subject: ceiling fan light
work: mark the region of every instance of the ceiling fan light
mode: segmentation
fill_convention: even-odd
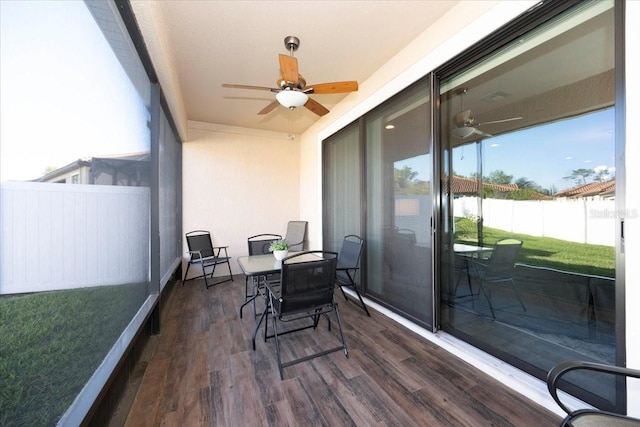
[[[276,98],[280,104],[288,108],[293,109],[305,105],[308,100],[308,95],[302,92],[290,89],[286,89],[281,91],[276,94]]]
[[[453,128],[452,132],[455,137],[462,138],[466,138],[470,136],[475,132],[475,128],[473,127],[467,126],[463,126],[461,127],[457,127]]]

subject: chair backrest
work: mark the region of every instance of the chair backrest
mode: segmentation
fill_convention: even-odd
[[[307,228],[307,221],[289,221],[287,227],[285,239],[290,245],[289,251],[302,251],[305,249],[305,245]]]
[[[337,268],[342,269],[354,269],[358,268],[360,258],[363,245],[363,239],[356,235],[348,235],[344,237],[338,257],[338,261]]]
[[[196,230],[185,234],[189,251],[199,251],[203,258],[214,256],[214,252],[210,233],[208,231],[200,230]],[[191,260],[199,259],[199,255],[196,253],[191,253]]]
[[[484,278],[488,280],[494,279],[511,278],[515,266],[515,262],[523,243],[519,240],[515,239],[504,239],[497,242],[494,247]]]
[[[285,258],[282,262],[280,288],[279,311],[280,315],[301,311],[311,310],[318,307],[333,303],[333,295],[336,273],[337,253],[325,251],[308,251]],[[308,253],[318,255],[318,260],[300,262],[299,256],[308,257]]]
[[[272,234],[259,234],[248,238],[248,255],[255,255],[268,254],[270,253],[269,248],[273,241],[282,239],[282,235]]]

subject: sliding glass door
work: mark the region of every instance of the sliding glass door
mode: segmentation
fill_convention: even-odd
[[[614,14],[612,1],[588,2],[573,9],[520,38],[497,53],[442,79],[440,90],[443,168],[446,181],[442,207],[448,226],[443,230],[442,265],[442,328],[540,378],[557,362],[573,359],[616,363],[615,250],[615,143]],[[599,387],[583,387],[601,392],[596,396],[579,392],[586,380],[573,376],[571,387],[579,396],[604,407],[616,404],[616,386],[610,379],[598,379]]]
[[[367,294],[429,328],[432,324],[432,238],[431,225],[432,209],[430,129],[429,79],[425,79],[365,116],[366,201],[366,260]]]

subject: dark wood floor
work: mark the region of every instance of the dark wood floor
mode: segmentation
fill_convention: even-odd
[[[162,320],[160,336],[153,340],[155,347],[126,420],[126,426],[245,426],[280,425],[437,426],[553,426],[559,424],[560,418],[509,389],[470,365],[373,310],[371,319],[337,292],[350,358],[338,352],[285,368],[283,382],[279,377],[273,340],[258,339],[256,351],[251,349],[251,335],[255,322],[249,309],[241,320],[237,310],[244,297],[244,277],[238,276],[236,280],[207,289],[198,280],[175,285],[167,301]],[[326,320],[321,320],[321,328],[283,336],[283,356],[285,360],[337,343],[337,328],[327,331]]]

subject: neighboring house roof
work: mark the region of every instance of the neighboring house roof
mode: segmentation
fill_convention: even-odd
[[[459,195],[463,194],[470,195],[478,194],[478,181],[474,179],[461,177],[453,175],[451,179],[451,193]],[[501,192],[508,192],[518,190],[519,188],[517,184],[498,184],[483,182],[482,186]]]
[[[48,182],[60,176],[63,176],[71,172],[78,170],[83,167],[90,167],[95,176],[105,170],[111,172],[115,170],[130,174],[134,174],[138,172],[139,162],[145,162],[150,160],[150,152],[135,153],[79,159],[64,166],[48,173],[32,181],[37,182]]]
[[[33,180],[33,182],[46,182],[58,177],[79,169],[82,167],[87,167],[91,166],[91,159],[79,159],[62,167],[47,173],[39,178]]]
[[[557,193],[553,196],[558,197],[576,198],[593,196],[612,197],[615,195],[615,180],[604,182],[594,182],[574,187]]]

